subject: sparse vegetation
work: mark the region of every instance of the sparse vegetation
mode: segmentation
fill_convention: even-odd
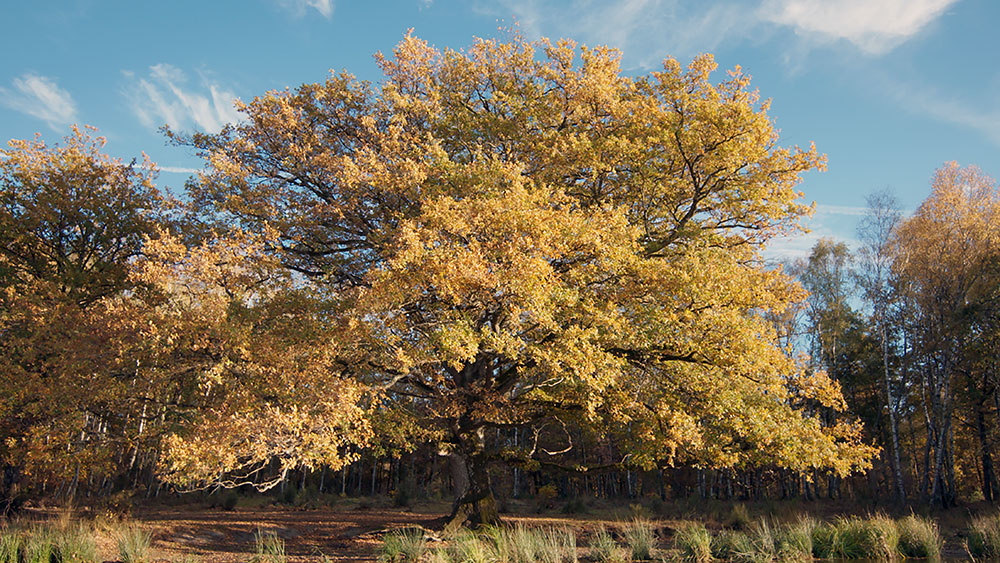
[[[623,531],[625,542],[629,549],[633,560],[643,561],[652,559],[656,540],[655,532],[652,523],[647,520],[639,518],[635,518],[625,526]]]
[[[1000,513],[995,513],[991,515],[975,517],[970,523],[966,536],[966,549],[970,556],[977,558],[990,559],[1000,559]]]
[[[387,533],[384,538],[378,560],[382,562],[391,562],[418,561],[428,550],[423,531],[418,528],[404,528]]]
[[[728,533],[723,533],[717,536],[717,543],[713,545],[713,539],[704,524],[692,522],[683,525],[677,529],[674,538],[675,546],[684,560],[699,563],[706,563],[712,561],[714,553],[723,558],[727,558],[734,552],[731,540],[735,538],[734,534]]]
[[[933,519],[911,515],[898,521],[899,531],[899,553],[906,557],[938,559],[941,553],[941,538],[937,523]]]
[[[626,550],[619,545],[605,527],[602,526],[598,532],[591,539],[589,545],[589,558],[600,563],[620,563],[626,561]]]
[[[284,540],[272,531],[262,531],[259,528],[255,534],[255,548],[256,554],[253,560],[254,563],[285,563],[287,559]]]
[[[138,525],[133,523],[128,523],[119,527],[113,534],[120,560],[126,563],[146,563],[149,559],[149,552],[152,538],[150,533]]]

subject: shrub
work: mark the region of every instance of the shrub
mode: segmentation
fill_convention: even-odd
[[[899,552],[906,557],[927,558],[936,559],[940,557],[941,547],[941,538],[936,522],[928,518],[919,517],[911,514],[898,522],[899,530]]]
[[[582,497],[574,497],[564,504],[561,510],[562,513],[567,514],[580,514],[588,512],[588,508],[586,503]]]
[[[731,509],[725,524],[728,527],[737,530],[744,530],[749,526],[752,520],[748,509],[745,504],[737,503]]]
[[[392,500],[393,506],[401,508],[410,506],[412,502],[412,496],[409,486],[402,485],[393,492]]]
[[[970,522],[966,540],[966,549],[972,557],[995,559],[1000,558],[1000,513],[989,516],[983,516],[975,518]]]
[[[279,499],[279,503],[291,505],[295,503],[296,498],[298,495],[298,487],[292,482],[287,482],[284,487],[280,490]]]
[[[711,535],[702,523],[694,522],[689,522],[677,529],[674,538],[674,542],[683,560],[698,563],[706,563],[713,560],[713,541]],[[732,554],[731,544],[727,543],[724,547],[720,544],[717,548],[724,559]],[[731,536],[727,535],[727,539]]]
[[[537,503],[536,509],[538,512],[542,512],[547,509],[552,509],[555,505],[555,500],[558,494],[558,491],[555,485],[548,484],[538,488],[535,495],[535,499]]]
[[[223,495],[216,505],[224,511],[231,511],[235,509],[238,503],[239,498],[236,490],[228,489]]]

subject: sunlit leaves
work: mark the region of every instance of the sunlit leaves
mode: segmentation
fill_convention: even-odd
[[[385,77],[377,87],[341,73],[323,82],[263,95],[244,105],[245,120],[217,135],[180,139],[201,149],[213,168],[194,187],[195,199],[220,227],[259,236],[263,253],[303,276],[294,277],[294,291],[310,291],[336,305],[326,310],[332,357],[398,415],[406,412],[459,450],[480,452],[483,426],[584,421],[610,432],[633,433],[633,459],[647,466],[664,460],[726,466],[771,461],[798,468],[828,466],[842,473],[864,464],[872,450],[858,447],[858,435],[839,428],[824,428],[800,407],[806,399],[840,407],[839,389],[820,375],[805,379],[760,313],[781,311],[804,294],[781,273],[764,269],[759,252],[772,236],[796,230],[799,217],[808,212],[795,188],[801,173],[824,166],[816,149],[780,148],[767,108],[738,68],[720,83],[711,82],[716,65],[710,56],[699,57],[686,68],[669,58],[661,70],[636,79],[622,75],[615,49],[579,47],[571,41],[526,41],[514,32],[508,40],[478,40],[466,51],[438,50],[408,34],[390,56],[376,56]]]

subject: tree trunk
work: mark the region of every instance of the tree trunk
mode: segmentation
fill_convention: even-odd
[[[895,401],[893,397],[888,356],[888,336],[883,312],[880,329],[883,366],[883,379],[886,395],[886,404],[888,413],[892,445],[891,460],[896,501],[899,506],[905,505],[906,497],[900,460],[898,424],[895,409]]]
[[[985,405],[981,404],[977,410],[977,431],[979,442],[981,457],[982,472],[981,477],[981,483],[984,499],[992,503],[996,501],[998,492],[997,479],[993,465],[991,453],[990,442],[988,438],[986,420]]]
[[[500,520],[496,502],[489,485],[486,461],[481,452],[469,454],[453,451],[449,456],[456,497],[453,507],[444,528],[445,532],[452,532],[464,527],[473,527],[498,524]]]
[[[5,464],[0,473],[0,517],[7,517],[19,511],[22,503],[17,493],[20,471],[18,467],[10,464]]]

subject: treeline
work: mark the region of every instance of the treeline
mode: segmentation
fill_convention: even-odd
[[[882,191],[869,197],[869,209],[858,230],[860,246],[852,251],[844,243],[828,240],[818,242],[807,260],[792,267],[810,294],[803,306],[784,319],[787,333],[809,351],[814,369],[825,369],[842,385],[851,413],[864,421],[867,439],[881,447],[881,454],[865,481],[868,494],[888,499],[953,506],[958,502],[979,499],[995,502],[999,492],[994,462],[1000,425],[998,420],[997,319],[1000,278],[996,269],[1000,259],[997,184],[974,167],[962,168],[951,162],[935,172],[931,193],[911,217],[903,218],[891,194]]]

